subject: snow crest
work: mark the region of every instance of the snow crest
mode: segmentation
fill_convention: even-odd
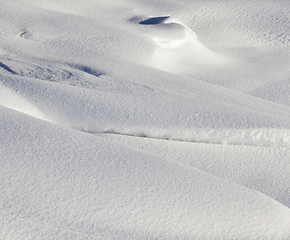
[[[207,68],[219,68],[234,65],[234,60],[228,57],[210,50],[199,41],[194,31],[193,31],[178,19],[168,16],[161,16],[159,17],[149,17],[146,19],[139,22],[141,29],[156,43],[156,48],[149,65],[155,68],[170,72],[186,74],[198,72]],[[134,21],[139,18],[136,16]]]
[[[108,128],[103,131],[97,133],[113,134],[124,135],[148,138],[177,141],[192,142],[203,143],[231,145],[259,146],[272,147],[290,147],[290,131],[287,129],[200,129],[200,128],[184,130],[140,129],[136,128],[128,129],[117,129],[119,128],[112,129]]]

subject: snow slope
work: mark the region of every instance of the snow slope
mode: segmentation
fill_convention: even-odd
[[[0,0],[0,28],[0,148],[1,172],[0,239],[285,239],[290,238],[290,211],[289,172],[290,141],[289,62],[289,3],[285,1],[211,1],[189,0],[175,1],[125,0],[117,1],[72,0],[14,0],[8,1]]]

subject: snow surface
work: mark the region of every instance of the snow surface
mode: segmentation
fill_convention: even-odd
[[[244,1],[208,0],[158,0],[98,0],[0,0],[0,164],[0,239],[243,239],[290,239],[290,82],[290,40],[289,36],[290,16],[290,3],[285,0]]]

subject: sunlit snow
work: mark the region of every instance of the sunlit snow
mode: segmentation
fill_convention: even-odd
[[[119,0],[0,0],[0,164],[0,239],[202,239],[262,239],[290,239],[290,82],[290,35],[290,2],[283,0],[248,1],[202,0]]]

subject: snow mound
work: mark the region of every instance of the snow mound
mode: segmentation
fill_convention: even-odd
[[[70,236],[74,239],[102,238],[119,239],[203,239],[258,239],[273,238],[287,239],[290,220],[290,210],[281,204],[260,193],[211,175],[192,167],[178,163],[166,158],[157,157],[142,151],[126,147],[112,141],[42,121],[0,106],[0,155],[2,166],[0,170],[2,186],[1,193],[3,197],[0,209],[1,213],[0,223],[4,230],[4,236],[10,239],[32,239],[40,236],[45,239],[57,239]],[[79,235],[74,237],[73,232]]]
[[[167,16],[161,16],[157,17],[150,17],[143,19],[145,17],[134,17],[130,21],[139,23],[142,31],[156,43],[157,47],[153,55],[149,65],[158,69],[171,72],[187,74],[201,71],[201,69],[210,68],[217,68],[229,66],[233,64],[233,59],[217,53],[209,49],[199,41],[195,33],[178,19]]]

